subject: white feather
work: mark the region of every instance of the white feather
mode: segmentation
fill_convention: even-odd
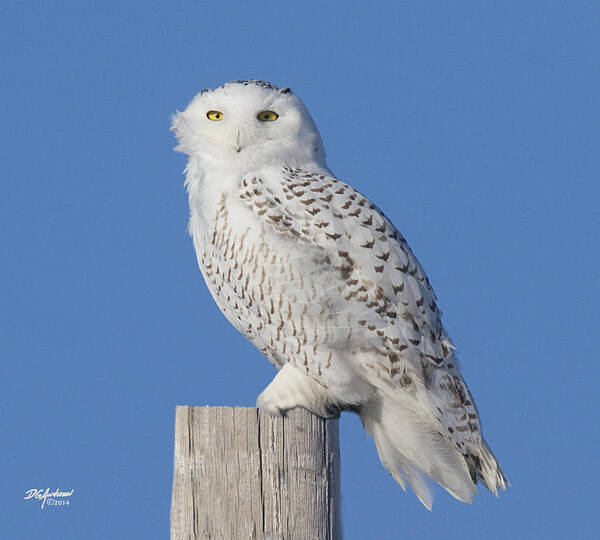
[[[418,411],[418,404],[411,399],[401,394],[394,396],[386,395],[378,391],[374,397],[362,407],[360,415],[366,431],[373,436],[381,461],[399,483],[403,486],[402,478],[406,480],[426,507],[431,509],[432,496],[422,476],[425,474],[440,484],[452,495],[463,502],[470,503],[476,490],[464,458],[450,443],[448,439],[435,430],[428,418]]]

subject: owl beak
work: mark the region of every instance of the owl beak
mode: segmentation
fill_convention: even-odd
[[[235,130],[233,137],[234,142],[233,147],[236,153],[240,152],[242,148],[241,141],[241,135],[239,130]]]

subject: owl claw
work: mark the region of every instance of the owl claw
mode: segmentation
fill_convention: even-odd
[[[257,407],[262,411],[273,416],[285,416],[286,412],[297,407],[301,407],[320,417],[327,418],[334,418],[339,416],[339,410],[329,408],[324,388],[292,365],[286,364],[278,373],[271,383],[264,389],[257,399]]]
[[[268,388],[261,393],[257,399],[256,406],[262,412],[274,417],[284,417],[288,409],[283,408],[278,405],[267,392]]]

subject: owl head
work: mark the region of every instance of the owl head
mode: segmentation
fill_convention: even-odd
[[[229,167],[250,168],[254,166],[281,165],[301,166],[311,162],[325,167],[325,151],[317,128],[302,101],[287,88],[281,89],[266,81],[250,80],[228,82],[215,89],[202,90],[183,112],[176,113],[172,120],[172,128],[180,144],[175,149],[197,159],[207,166],[220,164]]]

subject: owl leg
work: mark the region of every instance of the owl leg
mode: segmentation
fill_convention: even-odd
[[[286,364],[259,396],[257,400],[257,407],[262,411],[274,416],[283,416],[285,412],[297,407],[301,407],[320,417],[327,418],[339,417],[339,409],[329,406],[326,388],[291,364]]]

